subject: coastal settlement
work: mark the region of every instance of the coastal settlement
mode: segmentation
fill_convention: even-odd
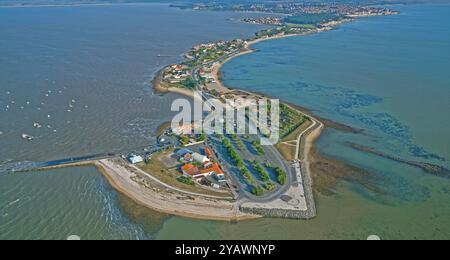
[[[264,146],[259,142],[261,134],[239,136],[235,134],[214,135],[194,134],[191,130],[195,129],[198,122],[180,126],[175,129],[168,127],[161,128],[158,139],[158,148],[141,154],[135,153],[91,162],[99,167],[111,184],[115,188],[141,204],[161,212],[195,218],[234,221],[264,217],[273,217],[303,219],[310,219],[316,216],[309,162],[309,154],[314,142],[320,135],[324,125],[320,121],[288,104],[282,103],[280,107],[280,142],[275,145]],[[186,60],[178,64],[171,65],[161,70],[153,81],[154,90],[164,93],[174,92],[193,97],[196,90],[201,91],[203,100],[214,98],[222,101],[229,100],[259,100],[267,97],[263,95],[229,88],[223,84],[220,78],[220,68],[226,62],[235,57],[253,52],[252,45],[261,41],[286,37],[305,35],[330,30],[336,26],[361,16],[388,15],[397,13],[390,10],[378,8],[347,5],[319,5],[315,6],[295,5],[267,5],[220,7],[238,11],[258,11],[262,12],[288,14],[284,17],[246,18],[242,21],[249,23],[269,25],[273,27],[256,33],[252,39],[240,39],[202,44],[194,47],[185,55]],[[182,6],[182,8],[216,10],[219,6],[209,5]],[[249,104],[236,102],[232,105],[237,110],[244,108]]]

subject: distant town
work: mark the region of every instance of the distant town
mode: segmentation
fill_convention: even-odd
[[[256,4],[241,4],[222,2],[201,3],[183,4],[174,4],[173,7],[178,7],[184,9],[202,10],[223,11],[252,12],[269,13],[273,13],[289,15],[304,14],[318,14],[331,13],[343,15],[356,15],[360,16],[377,15],[385,15],[396,14],[398,12],[383,8],[365,5],[355,4],[327,3],[291,2],[288,1],[284,2],[268,2]]]

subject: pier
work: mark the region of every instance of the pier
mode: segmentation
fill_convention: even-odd
[[[118,157],[127,155],[133,153],[142,155],[148,157],[155,153],[160,151],[165,150],[173,146],[173,144],[156,144],[136,149],[124,150],[119,152],[115,152],[101,153],[96,154],[65,158],[44,162],[36,162],[26,161],[20,162],[10,163],[6,165],[0,165],[0,172],[15,173],[20,172],[24,172],[39,171],[67,167],[80,166],[93,164],[96,161]]]

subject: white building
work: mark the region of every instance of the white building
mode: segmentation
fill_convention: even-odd
[[[194,160],[194,161],[198,162],[202,164],[206,162],[208,162],[211,160],[207,159],[209,158],[205,156],[198,153],[193,153],[192,156]]]
[[[128,161],[133,164],[135,164],[140,163],[144,161],[142,157],[142,156],[132,154],[128,157]]]

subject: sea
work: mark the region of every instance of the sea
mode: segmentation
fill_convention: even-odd
[[[383,192],[368,190],[358,183],[341,179],[333,189],[333,195],[316,194],[318,217],[308,221],[264,218],[257,220],[234,223],[195,220],[161,214],[147,209],[118,194],[93,167],[68,168],[44,172],[0,174],[0,239],[64,239],[74,235],[84,239],[365,239],[372,234],[384,239],[448,239],[450,235],[450,179],[434,176],[417,168],[375,155],[361,152],[349,146],[349,142],[373,148],[385,154],[416,162],[430,163],[450,168],[450,118],[448,114],[450,107],[450,5],[446,4],[392,5],[401,15],[360,18],[352,23],[345,24],[332,31],[306,36],[267,41],[253,45],[257,52],[237,58],[225,64],[222,70],[225,83],[232,87],[261,92],[309,109],[316,115],[363,130],[359,135],[327,129],[317,143],[318,151],[325,155],[364,169],[377,177],[374,184]],[[183,60],[182,54],[196,44],[223,39],[248,38],[255,32],[266,27],[241,23],[241,18],[260,14],[179,10],[164,4],[0,8],[0,167],[130,149],[154,142],[156,127],[171,119],[170,104],[178,95],[158,95],[152,91],[150,81],[160,67]],[[31,142],[21,139],[23,133],[36,137]]]

